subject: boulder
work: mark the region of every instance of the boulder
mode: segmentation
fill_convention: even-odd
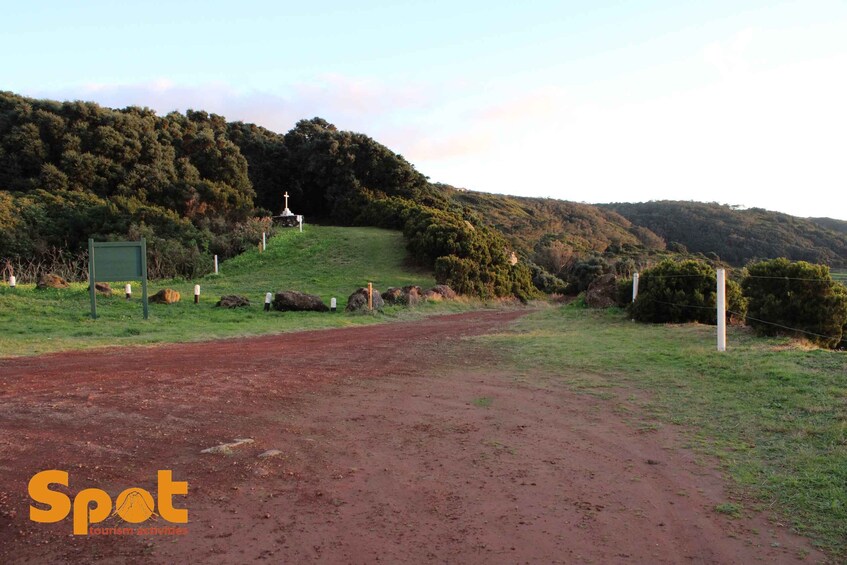
[[[368,307],[368,292],[367,288],[359,288],[348,297],[346,312],[367,311]],[[374,287],[373,291],[372,302],[373,309],[380,310],[384,307],[385,302],[378,290]]]
[[[230,308],[246,307],[250,306],[250,302],[247,298],[237,295],[224,295],[216,304],[217,307]]]
[[[282,291],[276,293],[272,304],[273,310],[284,311],[308,311],[325,312],[329,311],[329,307],[318,296],[296,291]]]
[[[112,290],[109,283],[99,282],[95,282],[95,292],[102,294],[106,296],[112,296]],[[90,291],[90,285],[89,288]]]
[[[418,304],[423,298],[423,291],[421,287],[417,285],[411,285],[407,286],[404,286],[403,289],[404,304],[411,306]]]
[[[448,299],[449,300],[455,299],[457,295],[448,285],[437,285],[424,292],[424,298],[434,300]]]
[[[586,292],[585,301],[588,306],[596,308],[608,308],[617,305],[617,275],[609,273],[601,276],[594,280],[589,286]]]
[[[420,286],[414,285],[409,285],[401,288],[396,287],[392,287],[385,291],[381,296],[385,303],[389,305],[414,305],[419,303],[423,298],[423,292]]]
[[[389,305],[397,305],[402,304],[403,294],[402,288],[391,287],[381,294],[381,296],[384,302]]]
[[[36,287],[40,289],[53,288],[68,288],[69,286],[68,282],[60,276],[53,274],[45,274],[40,276],[37,282]]]
[[[179,302],[180,298],[180,292],[167,288],[161,290],[149,297],[149,302],[161,304],[171,304]]]

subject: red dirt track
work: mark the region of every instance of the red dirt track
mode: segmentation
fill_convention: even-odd
[[[824,559],[807,542],[759,516],[732,519],[713,510],[727,497],[719,471],[682,447],[682,435],[668,426],[648,434],[625,422],[619,409],[624,401],[595,398],[552,384],[526,383],[514,378],[495,354],[466,337],[504,331],[523,311],[480,311],[403,323],[146,348],[118,348],[0,360],[0,563],[243,563],[257,561],[276,563],[812,563]],[[174,480],[189,481],[189,495],[174,497],[174,506],[190,511],[187,536],[72,536],[71,517],[52,525],[29,521],[28,480],[45,468],[69,471],[71,495],[89,486],[104,489],[113,497],[128,487],[142,487],[156,495],[156,470],[173,469]],[[227,454],[200,454],[202,450],[238,438],[255,439]],[[259,459],[260,452],[278,448],[281,454]]]

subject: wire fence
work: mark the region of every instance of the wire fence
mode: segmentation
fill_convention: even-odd
[[[734,310],[726,309],[725,312],[745,322],[750,321],[771,326],[784,330],[837,342],[844,339],[845,335],[835,336],[822,334],[802,328],[798,328],[748,315]],[[847,285],[847,272],[832,273],[832,278],[812,278],[747,275],[743,278],[771,280],[779,280],[809,282],[818,282],[830,284],[834,282]],[[651,297],[647,298],[640,292],[637,299],[644,300],[673,307],[680,308],[715,311],[717,316],[717,306],[707,306],[665,301]],[[651,279],[685,279],[690,278],[715,279],[715,277],[700,274],[658,275],[647,273],[641,273],[639,280],[640,285],[646,283]]]

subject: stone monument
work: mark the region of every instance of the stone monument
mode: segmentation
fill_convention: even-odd
[[[300,224],[302,227],[303,219],[303,215],[296,215],[291,212],[288,206],[289,193],[285,192],[284,195],[285,200],[284,209],[280,215],[273,217],[274,222],[283,227],[296,227]]]

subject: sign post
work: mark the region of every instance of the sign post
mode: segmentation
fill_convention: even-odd
[[[146,238],[142,238],[136,242],[96,242],[89,238],[89,277],[91,309],[91,317],[97,319],[96,306],[96,293],[95,286],[96,282],[112,282],[134,280],[142,280],[142,302],[144,319],[148,319],[147,265],[146,256]]]

